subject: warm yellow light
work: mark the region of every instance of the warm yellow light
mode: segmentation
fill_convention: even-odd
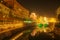
[[[48,22],[48,21],[47,17],[44,17],[44,21],[47,22]]]
[[[48,18],[44,17],[44,20],[47,21],[47,19]]]
[[[48,25],[48,19],[49,18],[40,16],[37,20],[37,23],[43,23],[43,24],[47,23]]]
[[[49,22],[56,22],[56,19],[55,18],[51,18],[50,17]]]

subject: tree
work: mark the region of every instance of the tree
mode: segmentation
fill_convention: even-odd
[[[57,14],[60,14],[60,6],[57,10]]]
[[[60,21],[60,6],[57,10],[57,20]]]

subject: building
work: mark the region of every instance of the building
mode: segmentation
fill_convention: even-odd
[[[5,5],[10,5],[8,6],[14,10],[14,15],[16,15],[18,17],[24,18],[28,18],[29,14],[29,11],[26,9],[20,4],[15,0],[4,0],[7,4]]]
[[[11,20],[9,21],[13,20],[17,20],[21,19],[19,20],[28,18],[29,15],[29,11],[22,6],[21,7],[21,3],[20,5],[16,0],[1,0],[0,3],[0,14],[1,16],[0,17],[1,19],[0,20],[3,21],[9,20],[7,21]]]
[[[10,17],[9,16],[10,9],[4,5],[0,3],[0,21],[6,20]]]

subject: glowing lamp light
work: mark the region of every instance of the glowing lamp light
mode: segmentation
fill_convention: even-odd
[[[32,21],[28,19],[27,19],[23,22],[28,23],[32,23]]]
[[[23,21],[26,23],[32,23],[32,21]]]
[[[48,21],[51,22],[56,22],[56,19],[54,18],[52,18]]]
[[[44,17],[44,20],[47,21],[47,19],[48,18]]]

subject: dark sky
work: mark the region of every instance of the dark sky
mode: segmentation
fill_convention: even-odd
[[[39,14],[39,15],[51,17],[55,17],[56,13],[56,9],[60,6],[60,0],[18,0],[19,4],[20,3],[27,9],[31,12],[34,12]]]

